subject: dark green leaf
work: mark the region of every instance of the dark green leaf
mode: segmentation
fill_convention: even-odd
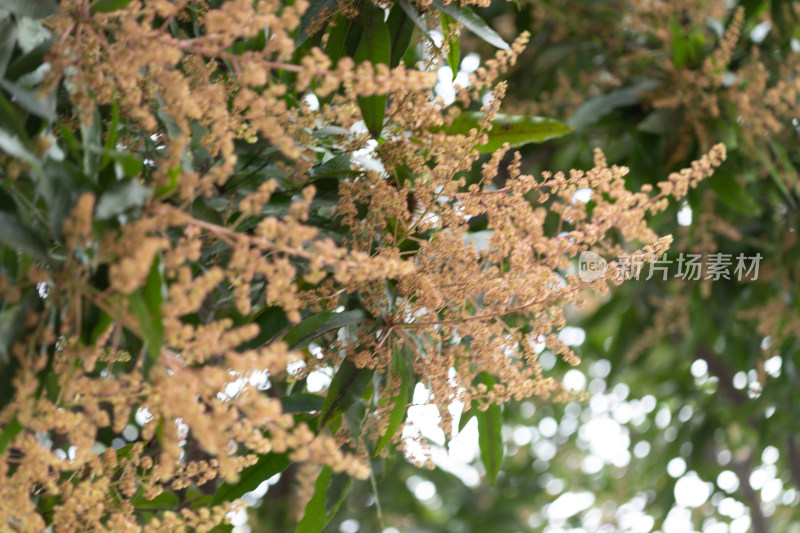
[[[112,102],[111,123],[107,131],[106,139],[103,148],[103,152],[100,164],[100,170],[104,169],[110,161],[110,154],[115,150],[116,142],[118,137],[119,115],[119,108],[117,102]]]
[[[195,218],[218,225],[222,225],[224,222],[219,212],[210,206],[208,204],[201,196],[194,199],[189,207],[190,214]]]
[[[383,404],[393,401],[394,403],[390,412],[386,431],[381,437],[376,444],[373,452],[373,456],[377,456],[380,452],[392,439],[406,417],[412,386],[412,378],[409,369],[409,362],[405,360],[410,354],[405,350],[398,349],[394,351],[392,359],[392,373],[398,376],[401,381],[400,386],[393,398],[382,398],[378,401]]]
[[[311,0],[310,4],[306,11],[302,15],[300,23],[300,33],[295,43],[296,48],[302,45],[311,36],[307,33],[307,29],[319,16],[326,8],[330,10],[335,10],[337,5],[337,0]]]
[[[479,16],[469,7],[459,7],[453,3],[446,5],[439,0],[434,0],[433,5],[442,12],[464,25],[464,27],[486,42],[502,50],[509,50],[510,46]]]
[[[349,154],[341,154],[333,157],[325,162],[314,167],[309,171],[309,175],[314,178],[331,177],[335,177],[349,174],[351,171],[351,162]]]
[[[635,105],[641,100],[641,94],[656,89],[662,82],[654,79],[644,79],[628,87],[614,90],[606,94],[589,99],[581,105],[567,122],[571,126],[576,129],[582,129],[595,123],[603,117],[618,108]]]
[[[0,77],[4,76],[15,47],[16,41],[17,30],[15,22],[11,18],[0,20]]]
[[[114,161],[118,176],[120,175],[127,178],[134,178],[139,176],[143,168],[143,163],[140,158],[127,152],[115,151],[105,152],[104,150],[103,157]]]
[[[398,4],[400,7],[413,23],[418,28],[420,32],[428,41],[432,46],[434,50],[439,51],[439,47],[431,37],[426,23],[424,19],[417,10],[417,8],[408,1],[410,0],[398,0]]]
[[[566,135],[571,132],[572,128],[557,120],[543,117],[533,117],[498,114],[489,133],[489,139],[487,144],[477,147],[480,152],[492,152],[499,148],[507,141],[513,149],[531,143],[539,143]],[[485,115],[481,112],[463,112],[454,119],[451,125],[440,129],[450,135],[458,134],[467,135],[470,130],[478,127],[478,121]]]
[[[99,12],[105,13],[112,12],[123,8],[127,6],[132,0],[95,0],[91,3],[90,10],[93,14]]]
[[[352,477],[346,473],[333,474],[326,492],[326,513],[330,519],[334,516],[342,502],[348,491],[352,482]]]
[[[384,20],[384,14],[383,10],[367,2],[363,32],[354,58],[356,63],[361,63],[369,60],[373,65],[382,64],[388,65],[391,59],[391,39],[388,26]],[[358,96],[358,103],[365,124],[371,135],[375,138],[379,138],[382,130],[386,104],[386,95]]]
[[[397,67],[409,48],[414,28],[414,22],[405,12],[403,6],[396,4],[391,10],[387,22],[391,38],[391,56],[389,64],[391,68]]]
[[[0,455],[2,455],[8,446],[13,440],[16,435],[24,428],[19,422],[15,416],[13,419],[2,428],[2,432],[0,434]]]
[[[239,481],[235,483],[225,483],[218,489],[211,502],[212,505],[217,505],[227,501],[231,501],[240,498],[246,493],[255,490],[262,482],[283,471],[291,464],[287,454],[268,454],[261,457],[255,464],[244,469],[239,475]]]
[[[301,349],[307,347],[313,340],[330,331],[349,325],[357,324],[366,320],[367,316],[362,310],[353,310],[340,313],[335,313],[327,311],[312,316],[304,320],[295,326],[284,336],[283,340],[289,345],[290,349],[295,350]]]
[[[328,392],[323,403],[320,424],[324,425],[330,421],[337,419],[339,415],[345,411],[360,397],[370,380],[373,373],[372,369],[361,369],[357,367],[350,361],[345,359],[331,382]]]
[[[460,59],[460,46],[458,36],[456,33],[452,38],[447,40],[448,47],[447,60],[452,72],[452,78],[454,81],[459,71]],[[451,27],[455,25],[456,21],[451,17],[443,12],[441,12],[440,16],[443,33],[447,37]]]
[[[479,442],[480,454],[490,484],[494,485],[501,466],[504,454],[501,429],[503,420],[501,406],[492,403],[486,410],[481,410],[474,406],[476,410],[475,415],[478,421]],[[487,385],[488,390],[492,390],[495,380],[492,376],[485,372],[481,376],[481,381]]]
[[[297,533],[320,533],[326,525],[333,517],[338,510],[350,485],[350,478],[339,479],[337,483],[331,483],[332,473],[330,467],[324,466],[315,483],[314,494],[306,506],[301,520],[297,528]],[[334,481],[342,476],[334,476]],[[329,495],[332,501],[329,502]]]
[[[321,411],[323,406],[324,398],[315,394],[309,393],[299,393],[286,396],[280,398],[282,406],[284,412],[292,413]]]
[[[101,220],[106,220],[123,213],[129,209],[142,206],[151,193],[151,189],[142,185],[135,179],[129,179],[116,185],[101,195],[96,208],[95,217]]]
[[[335,25],[331,28],[325,50],[326,55],[330,58],[333,64],[336,65],[339,59],[347,54],[347,39],[348,33],[354,24],[354,20],[346,17],[340,14],[336,16],[334,21]]]
[[[131,503],[137,510],[174,510],[178,508],[179,502],[178,496],[171,492],[163,492],[151,500],[149,500],[141,496],[139,496],[132,498]]]
[[[25,74],[32,72],[43,64],[46,55],[52,47],[52,39],[48,39],[39,44],[28,52],[19,57],[9,64],[5,76],[8,80],[15,81]]]
[[[20,140],[28,151],[31,147],[29,137],[19,117],[19,113],[0,90],[0,128],[5,128]],[[0,148],[3,148],[1,144]]]
[[[673,109],[660,109],[650,113],[638,124],[637,129],[644,132],[659,135],[665,135],[675,130],[677,125],[682,121],[682,111]]]
[[[154,260],[144,287],[130,295],[129,299],[131,310],[139,323],[143,339],[147,346],[147,357],[143,363],[143,373],[145,377],[149,374],[149,371],[158,360],[163,342],[163,324],[160,310],[162,299],[162,279],[159,260],[157,256]]]
[[[95,107],[91,123],[86,123],[82,122],[80,126],[81,137],[83,146],[83,169],[85,174],[96,183],[103,143],[102,138],[102,121],[99,110]]]
[[[22,223],[16,216],[10,213],[0,211],[0,242],[35,259],[48,260],[48,253],[44,243],[35,232]]]
[[[722,202],[739,212],[745,215],[754,216],[760,215],[762,210],[760,206],[738,181],[734,176],[718,171],[708,179],[709,184]]]

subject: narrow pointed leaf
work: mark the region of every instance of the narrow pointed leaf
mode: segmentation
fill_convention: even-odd
[[[761,211],[761,207],[737,180],[734,176],[716,171],[708,180],[709,184],[721,201],[735,210],[745,215],[756,216],[760,215]]]
[[[487,477],[491,485],[495,484],[502,462],[504,453],[501,429],[503,421],[501,406],[492,403],[485,411],[477,410],[475,415],[478,421],[479,443],[481,460],[485,468]],[[484,372],[481,377],[482,382],[491,390],[495,382],[492,376]]]
[[[211,505],[217,505],[227,501],[231,501],[240,498],[246,493],[256,489],[262,482],[285,470],[291,463],[286,453],[280,454],[273,454],[271,453],[261,457],[255,464],[244,469],[239,475],[239,481],[235,483],[225,483],[219,488],[211,501]]]
[[[15,47],[17,32],[16,25],[11,18],[0,20],[0,76],[2,76],[6,73],[6,69],[8,65]]]
[[[645,78],[629,86],[611,91],[609,93],[588,99],[577,109],[567,123],[575,129],[582,129],[595,123],[615,109],[637,104],[641,99],[641,94],[654,89],[661,85],[661,81],[655,79]]]
[[[283,339],[289,346],[291,350],[296,350],[301,349],[306,347],[315,339],[328,332],[345,326],[359,323],[364,321],[368,317],[362,310],[353,310],[340,313],[324,312],[314,315],[304,320],[287,332]]]
[[[357,368],[354,363],[345,359],[331,382],[328,392],[323,403],[320,424],[322,426],[336,419],[360,397],[372,377],[373,370]]]
[[[328,39],[325,50],[326,54],[331,60],[335,66],[339,59],[347,54],[347,39],[348,33],[355,22],[340,14],[334,20],[335,24],[328,35]]]
[[[22,223],[16,216],[10,213],[0,211],[0,242],[35,259],[48,260],[47,250],[44,243],[35,232]]]
[[[391,39],[388,26],[384,20],[384,11],[368,3],[364,19],[365,23],[361,39],[355,54],[356,63],[368,61],[374,66],[380,64],[389,65],[391,58]],[[382,95],[364,96],[358,98],[358,103],[364,121],[371,135],[375,138],[379,138],[382,131],[387,97]]]
[[[288,396],[285,396],[280,399],[282,406],[283,412],[290,413],[321,411],[323,406],[324,398],[315,394],[309,393],[299,393]]]
[[[101,195],[96,208],[95,217],[101,220],[109,219],[126,211],[131,208],[141,206],[150,195],[151,189],[142,185],[135,179],[130,179],[116,185]]]
[[[540,143],[569,134],[573,129],[569,126],[552,118],[498,114],[489,133],[489,139],[487,144],[477,147],[480,152],[492,152],[499,148],[507,141],[513,149],[531,143]],[[467,135],[471,129],[478,127],[478,122],[485,115],[480,112],[463,112],[455,118],[450,126],[441,128],[445,133]]]
[[[340,476],[332,476],[330,467],[324,466],[315,483],[314,494],[306,506],[301,520],[297,528],[297,533],[320,533],[338,510],[350,485],[349,479],[342,485],[337,478]],[[338,483],[331,483],[333,478]],[[329,504],[329,497],[333,500]]]
[[[14,438],[23,428],[19,421],[15,417],[3,427],[0,433],[0,456],[3,453]]]
[[[325,9],[336,10],[337,0],[311,0],[309,7],[302,15],[300,25],[300,33],[295,43],[296,48],[302,45],[311,36],[306,32],[309,27],[319,16]]]
[[[163,325],[160,308],[162,300],[161,290],[163,281],[160,271],[160,263],[157,256],[151,265],[150,272],[143,288],[131,294],[129,299],[131,311],[138,320],[142,335],[147,347],[147,355],[143,363],[143,374],[146,378],[154,364],[158,361],[163,341]]]
[[[373,452],[373,456],[377,456],[384,447],[390,442],[405,419],[407,414],[407,407],[409,402],[412,383],[412,378],[410,374],[408,361],[406,361],[407,353],[405,350],[396,350],[393,355],[392,362],[392,372],[398,376],[401,381],[400,386],[393,398],[383,398],[379,401],[383,403],[393,402],[389,417],[387,428],[385,432],[378,441]]]
[[[387,22],[391,39],[391,56],[389,64],[391,68],[398,66],[408,49],[410,44],[414,28],[414,22],[405,12],[403,7],[396,4],[391,10]]]
[[[458,73],[460,62],[460,47],[458,35],[455,35],[448,39],[448,45],[447,62],[451,69],[452,73],[452,78],[454,81]],[[447,36],[449,30],[456,22],[453,18],[443,12],[440,15],[442,28],[444,35]]]
[[[486,42],[502,50],[509,50],[510,46],[479,16],[469,7],[459,7],[453,3],[446,5],[439,0],[434,0],[433,5],[442,12],[464,25],[464,27]]]

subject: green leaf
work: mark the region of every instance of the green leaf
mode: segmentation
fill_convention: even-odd
[[[119,116],[119,108],[117,102],[112,102],[111,115],[111,123],[107,131],[106,139],[103,148],[103,152],[100,164],[100,170],[104,169],[110,161],[110,154],[114,152],[118,136]]]
[[[338,418],[340,414],[347,410],[361,395],[370,381],[373,373],[372,369],[362,369],[357,367],[350,360],[345,359],[331,382],[328,392],[323,403],[320,424],[324,426],[328,422]]]
[[[4,454],[3,453],[14,438],[23,428],[23,427],[15,416],[2,430],[0,434],[0,455]]]
[[[133,178],[137,177],[141,174],[143,167],[143,161],[138,157],[127,152],[117,151],[112,151],[108,152],[104,151],[102,156],[115,162],[115,169],[118,177]]]
[[[606,94],[589,99],[581,105],[566,123],[576,129],[582,129],[595,123],[615,109],[637,104],[641,99],[641,94],[653,90],[662,84],[660,80],[645,78],[628,87],[614,90]]]
[[[391,60],[391,39],[388,26],[384,20],[384,11],[367,2],[363,32],[354,59],[357,64],[369,60],[373,65],[382,64],[388,65]],[[362,96],[357,99],[365,124],[370,133],[375,139],[379,138],[382,131],[387,97],[383,95]]]
[[[145,498],[142,496],[137,496],[131,499],[131,504],[138,510],[173,510],[178,508],[180,502],[177,495],[171,492],[163,492],[151,500]]]
[[[328,311],[322,312],[312,316],[304,320],[295,326],[285,335],[283,339],[289,346],[290,350],[296,350],[305,348],[315,339],[328,332],[348,325],[357,324],[366,320],[367,316],[362,310],[353,310],[340,313],[335,313]]]
[[[149,371],[158,360],[163,342],[163,324],[161,312],[162,294],[162,288],[163,282],[160,270],[160,262],[157,255],[152,264],[144,287],[130,295],[129,299],[131,310],[139,323],[143,339],[146,343],[148,356],[143,363],[143,373],[145,377],[149,374]]]
[[[352,170],[350,156],[347,154],[342,154],[333,157],[330,159],[310,169],[309,176],[313,178],[334,177],[350,174]]]
[[[661,109],[653,111],[649,114],[637,125],[637,130],[657,135],[665,135],[676,130],[676,125],[681,123],[683,118],[682,111],[674,109]]]
[[[46,55],[52,47],[53,39],[47,39],[39,44],[29,51],[16,59],[8,65],[5,77],[9,80],[16,81],[22,76],[35,70],[43,64]]]
[[[459,433],[462,431],[467,424],[475,415],[474,409],[467,412],[462,412],[462,413],[459,419],[458,429]]]
[[[283,410],[283,412],[288,413],[308,412],[321,411],[324,403],[324,398],[315,394],[309,393],[299,393],[286,396],[280,398]]]
[[[37,116],[49,121],[56,117],[55,106],[56,102],[55,97],[55,91],[51,91],[44,99],[40,99],[36,88],[27,88],[0,78],[0,86],[4,89],[12,96],[12,100],[23,108]]]
[[[509,50],[510,46],[479,16],[469,7],[459,7],[453,3],[446,5],[439,0],[434,0],[433,5],[442,12],[464,25],[469,30],[481,39],[497,48],[504,50]]]
[[[342,503],[351,483],[351,478],[342,474],[333,477],[330,467],[324,466],[315,483],[314,494],[306,506],[301,520],[297,528],[297,533],[320,533],[337,512]]]
[[[58,10],[58,5],[56,0],[5,0],[5,8],[18,17],[27,17],[36,19],[40,19],[52,14]]]
[[[280,454],[274,454],[270,453],[261,457],[255,464],[246,468],[240,473],[238,482],[234,483],[225,483],[218,489],[211,501],[211,505],[217,505],[227,501],[231,501],[240,498],[246,493],[254,490],[264,481],[285,470],[291,463],[286,453]]]
[[[11,18],[0,20],[0,77],[2,77],[6,74],[7,68],[16,44],[17,28],[15,23]]]
[[[406,417],[408,404],[411,398],[412,378],[408,362],[406,359],[410,353],[406,350],[396,349],[393,354],[391,366],[393,373],[400,377],[401,382],[400,386],[393,398],[394,404],[390,412],[388,420],[387,429],[376,444],[373,452],[373,456],[377,456],[380,452],[392,439]],[[380,398],[379,403],[384,404],[389,402],[391,398]]]
[[[329,520],[335,515],[339,508],[350,487],[352,481],[352,477],[345,473],[341,473],[333,475],[326,491],[326,514],[328,514]]]
[[[439,47],[431,36],[426,23],[424,19],[417,10],[417,8],[408,1],[410,0],[398,0],[397,3],[404,12],[419,30],[421,34],[426,38],[435,51],[440,51]]]
[[[93,14],[98,12],[105,13],[112,12],[126,7],[132,0],[94,0],[90,6],[90,10]]]
[[[337,6],[337,0],[311,0],[310,5],[302,15],[300,23],[300,33],[295,43],[295,48],[300,46],[311,36],[307,33],[307,29],[319,16],[326,8],[330,10],[335,10]]]
[[[340,14],[335,17],[334,21],[335,25],[331,28],[325,50],[326,55],[331,59],[333,65],[336,65],[339,59],[347,54],[347,36],[355,21]]]
[[[49,259],[46,247],[44,243],[36,233],[25,225],[14,215],[10,213],[0,211],[0,242],[31,257],[45,261]]]
[[[123,213],[129,209],[142,206],[151,193],[151,189],[142,185],[135,179],[129,179],[116,185],[102,194],[97,204],[95,215],[96,219],[106,220]]]
[[[30,139],[19,116],[19,112],[7,98],[3,94],[0,90],[0,127],[4,127],[14,134],[20,140],[27,150],[31,148]],[[4,148],[1,144],[0,148]]]
[[[95,107],[91,123],[86,124],[82,122],[80,126],[81,138],[83,146],[83,168],[85,175],[89,177],[92,181],[97,182],[97,174],[99,169],[103,143],[102,138],[102,121],[99,110]]]
[[[460,48],[458,36],[457,34],[447,41],[448,47],[447,60],[452,72],[452,78],[454,81],[458,73],[460,62]],[[443,33],[446,37],[449,32],[450,28],[455,25],[456,21],[451,17],[443,12],[441,12],[440,16]]]
[[[737,180],[731,175],[717,171],[708,180],[710,186],[721,201],[735,210],[745,215],[754,216],[759,216],[762,211],[761,207]]]
[[[498,114],[489,133],[489,139],[487,144],[477,147],[480,152],[492,152],[501,147],[507,141],[513,149],[531,143],[539,143],[566,135],[574,130],[565,124],[554,119],[543,117],[535,117]],[[471,129],[478,128],[478,123],[485,113],[474,111],[476,112],[463,112],[453,120],[451,125],[432,131],[443,131],[451,135],[459,134],[467,135]]]
[[[391,39],[391,56],[389,64],[391,68],[398,66],[408,49],[412,38],[414,27],[414,21],[405,13],[405,9],[401,5],[395,4],[391,10],[387,22]]]
[[[475,406],[476,411],[475,415],[478,421],[479,443],[481,460],[487,473],[487,477],[491,485],[494,485],[501,466],[504,454],[502,436],[501,432],[503,420],[501,406],[492,403],[487,409],[482,411]],[[481,382],[487,385],[488,390],[492,390],[495,380],[489,373],[483,372],[480,377]]]

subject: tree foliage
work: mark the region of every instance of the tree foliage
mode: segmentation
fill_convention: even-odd
[[[792,522],[792,502],[762,502],[748,483],[767,442],[781,449],[778,460],[798,483],[791,408],[796,375],[795,223],[797,174],[789,143],[796,140],[797,81],[790,2],[751,2],[733,11],[727,4],[528,1],[520,5],[350,1],[37,0],[0,6],[0,440],[0,530],[230,530],[224,518],[270,486],[252,520],[256,527],[318,533],[356,517],[362,530],[526,530],[546,525],[548,494],[586,489],[603,502],[641,501],[660,526],[675,501],[662,461],[635,460],[580,473],[588,444],[579,432],[541,438],[559,449],[548,460],[529,456],[538,447],[510,444],[507,431],[530,422],[524,404],[561,423],[593,410],[560,379],[580,358],[559,333],[571,321],[587,332],[581,355],[596,375],[589,392],[614,379],[662,417],[655,425],[649,415],[620,422],[658,458],[680,457],[706,481],[732,469],[756,531],[765,531],[768,513],[781,525]],[[480,467],[489,485],[473,490],[439,468],[426,472],[408,462],[415,444],[404,436],[414,392],[424,388],[447,441],[476,418]],[[762,255],[759,279],[633,281],[618,258],[628,253],[652,261],[666,252]],[[605,275],[588,281],[575,274],[576,257],[588,250],[609,260]],[[435,485],[440,503],[418,502],[406,488],[427,476]],[[436,73],[444,64],[460,86],[446,99]],[[476,50],[486,58],[472,73],[459,72],[465,52]],[[743,36],[772,17],[772,30],[755,44]],[[676,228],[675,211],[690,206],[694,224]],[[695,523],[723,512],[716,503],[695,512]],[[546,475],[571,482],[544,493]],[[456,425],[450,410],[454,403],[465,407]],[[415,461],[436,466],[434,452]]]

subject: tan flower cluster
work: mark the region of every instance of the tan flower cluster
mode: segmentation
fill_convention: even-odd
[[[88,124],[104,106],[118,105],[122,135],[116,146],[146,160],[138,180],[152,192],[135,215],[93,225],[95,196],[83,194],[64,223],[67,261],[30,270],[25,280],[15,281],[0,273],[0,292],[12,302],[41,282],[53,289],[23,317],[24,335],[11,349],[19,364],[13,401],[0,412],[0,426],[22,425],[0,458],[0,524],[36,532],[55,522],[55,531],[142,530],[132,500],[236,481],[240,472],[266,453],[285,453],[308,474],[321,466],[364,479],[370,473],[362,439],[350,435],[347,425],[319,428],[284,412],[278,396],[292,364],[305,363],[306,372],[347,360],[385,375],[384,394],[397,388],[398,374],[389,367],[394,353],[402,353],[449,425],[448,406],[453,400],[500,402],[535,395],[562,400],[568,396],[555,379],[545,375],[536,360],[545,349],[576,365],[579,357],[557,335],[566,324],[564,306],[581,304],[585,292],[606,292],[611,277],[583,283],[573,271],[574,258],[585,249],[614,255],[611,235],[619,233],[642,256],[660,255],[672,241],[649,230],[645,218],[667,207],[667,197],[681,198],[725,159],[725,147],[715,146],[689,169],[670,175],[658,188],[631,192],[625,184],[629,169],[609,164],[598,149],[593,169],[525,175],[519,154],[511,155],[502,186],[496,181],[510,148],[505,145],[484,163],[476,184],[463,177],[477,162],[507,89],[497,78],[516,61],[529,37],[526,33],[473,74],[470,88],[459,90],[459,102],[468,106],[491,91],[492,98],[476,128],[459,136],[440,131],[459,111],[430,96],[434,72],[341,60],[335,66],[318,47],[295,59],[294,36],[307,2],[230,0],[213,9],[199,1],[135,0],[115,12],[91,14],[89,0],[63,0],[61,12],[47,21],[57,36],[51,57],[51,83],[64,83],[78,119]],[[322,338],[320,351],[290,351],[285,330],[318,312],[354,305],[366,311],[363,322]],[[172,510],[155,513],[144,531],[207,530],[222,521],[230,506],[193,510],[181,500]],[[376,146],[350,130],[359,119],[358,96],[389,93],[383,141]],[[314,180],[312,169],[340,152],[353,156],[333,192]],[[260,144],[273,149],[275,163],[263,177],[237,158],[237,149]],[[363,425],[383,430],[389,410],[375,408],[373,395]],[[575,192],[590,187],[595,205],[590,214]],[[319,110],[292,102],[313,93],[323,102]],[[108,431],[123,441],[118,450],[99,446]],[[492,390],[474,382],[485,371],[498,380]],[[259,51],[245,48],[266,29],[270,32]],[[272,313],[286,319],[287,327],[262,321]],[[469,222],[484,218],[486,229],[472,232]],[[50,497],[52,514],[42,512],[41,499]],[[558,219],[557,231],[549,230],[548,217]],[[337,9],[346,14],[353,4],[344,2]],[[185,35],[188,26],[200,28],[196,35]]]

